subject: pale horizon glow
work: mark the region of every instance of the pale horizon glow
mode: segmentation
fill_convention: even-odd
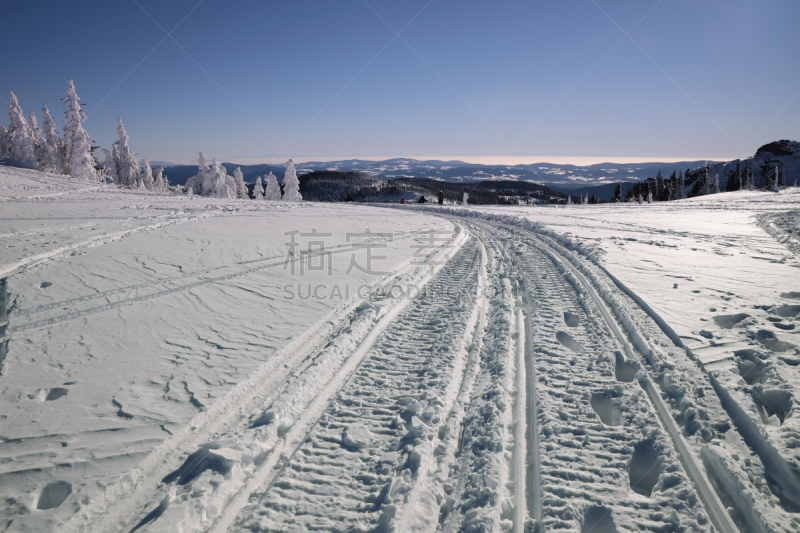
[[[629,157],[607,156],[511,156],[507,157],[499,156],[438,156],[416,155],[380,156],[361,155],[357,156],[327,156],[323,157],[315,156],[294,156],[290,158],[297,164],[310,162],[333,163],[339,161],[359,160],[380,162],[392,159],[412,159],[420,161],[460,161],[465,163],[487,165],[506,165],[511,166],[544,163],[559,165],[587,166],[604,163],[617,164],[658,163],[672,163],[686,161],[726,161],[730,159],[726,157],[705,158],[687,157]],[[219,158],[221,162],[245,165],[255,165],[262,164],[276,166],[284,165],[290,157],[270,158],[257,157],[251,158],[240,158]],[[178,165],[182,164],[186,165],[197,164],[196,160],[171,160],[169,163]]]

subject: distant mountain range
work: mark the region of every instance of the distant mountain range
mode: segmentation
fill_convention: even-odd
[[[488,165],[467,163],[462,161],[419,160],[404,158],[396,158],[383,161],[349,160],[326,162],[308,162],[295,164],[298,174],[321,170],[367,173],[379,179],[414,178],[423,178],[454,182],[509,181],[523,181],[544,184],[564,191],[619,182],[630,182],[653,176],[659,171],[668,175],[674,170],[700,167],[707,161],[689,161],[666,163],[606,163],[583,166],[542,163],[523,165]],[[259,176],[271,171],[281,180],[285,167],[281,164],[266,165],[261,164],[241,166],[245,181],[252,182]],[[198,173],[197,165],[175,165],[166,167],[165,173],[173,184],[185,184],[186,180]],[[222,163],[230,175],[237,165],[230,163]]]
[[[692,173],[686,183],[688,187],[696,178],[698,169],[710,162],[712,175],[717,175],[723,191],[728,176],[738,160],[729,162],[700,160],[663,163],[656,162],[640,163],[604,163],[584,166],[541,163],[518,165],[492,165],[474,164],[461,161],[419,160],[407,158],[395,158],[382,161],[371,161],[355,159],[326,162],[315,161],[295,164],[299,175],[322,171],[354,173],[377,180],[402,180],[407,191],[413,185],[420,190],[431,191],[437,189],[435,181],[470,185],[474,191],[494,188],[499,196],[501,189],[509,189],[515,181],[513,196],[530,196],[544,201],[548,198],[553,201],[566,198],[566,194],[576,197],[588,192],[599,200],[608,200],[612,197],[616,182],[622,182],[623,195],[634,182],[655,176],[659,172],[666,178],[676,171],[691,169]],[[785,140],[770,143],[759,148],[753,157],[740,161],[747,164],[756,175],[757,186],[765,169],[779,165],[784,173],[787,186],[800,176],[800,143]],[[283,164],[241,166],[245,181],[251,183],[271,170],[281,181],[285,168]],[[172,185],[184,185],[188,179],[198,173],[198,165],[173,165],[166,168],[165,173]],[[528,188],[527,184],[547,185],[547,191]],[[223,162],[228,174],[232,174],[237,165]],[[491,187],[485,182],[497,182],[495,187]],[[441,189],[451,190],[442,184]],[[485,183],[476,189],[477,183]]]

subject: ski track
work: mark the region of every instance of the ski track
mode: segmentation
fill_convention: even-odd
[[[48,326],[96,314],[197,288],[206,285],[230,280],[266,269],[287,264],[285,256],[279,256],[285,258],[271,257],[238,263],[232,267],[227,265],[171,277],[105,291],[60,302],[56,302],[29,309],[20,309],[14,313],[16,317],[26,317],[46,315],[48,311],[61,311],[68,305],[74,308],[99,299],[107,301],[115,295],[133,292],[137,295],[94,307],[73,310],[63,314],[46,318],[40,318],[9,328],[10,333],[19,332]],[[292,262],[306,260],[311,257],[327,254],[345,253],[363,246],[363,243],[334,246],[322,251],[299,255],[291,260]],[[231,269],[232,272],[211,277],[206,277],[208,274]],[[154,289],[150,294],[138,294],[146,289]],[[242,269],[241,267],[261,262],[260,265]],[[181,282],[185,282],[176,287],[168,287]],[[401,234],[402,239],[410,234]]]

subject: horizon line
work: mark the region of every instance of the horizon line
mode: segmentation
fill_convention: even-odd
[[[613,164],[672,163],[705,161],[712,162],[721,162],[733,160],[731,158],[665,157],[617,156],[457,156],[453,155],[439,156],[416,155],[410,156],[402,155],[388,156],[357,155],[359,156],[299,156],[280,158],[269,158],[264,156],[220,158],[225,163],[245,165],[262,165],[283,166],[288,159],[292,159],[295,164],[301,164],[309,162],[330,163],[355,160],[379,162],[395,159],[407,159],[419,161],[439,161],[443,162],[456,161],[470,164],[515,166],[541,163],[544,164],[586,166],[606,163]],[[168,163],[172,165],[187,165],[196,164],[195,160],[177,159]]]

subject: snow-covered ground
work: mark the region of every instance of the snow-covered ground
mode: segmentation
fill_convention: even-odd
[[[0,278],[6,278],[8,323],[0,379],[0,528],[10,531],[557,531],[797,531],[800,525],[800,421],[793,408],[800,381],[800,190],[730,193],[654,205],[493,208],[418,206],[388,209],[377,206],[219,200],[126,190],[0,166]]]

